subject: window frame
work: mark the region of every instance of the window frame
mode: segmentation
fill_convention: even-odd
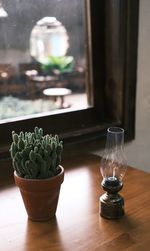
[[[0,124],[0,155],[5,155],[8,151],[11,140],[11,131],[15,130],[17,132],[22,130],[27,131],[33,130],[34,126],[38,126],[42,127],[46,133],[56,133],[67,143],[81,141],[91,139],[102,136],[105,130],[108,126],[117,125],[124,127],[126,131],[126,138],[129,140],[133,139],[135,135],[135,109],[136,87],[137,56],[138,24],[139,0],[103,0],[99,1],[95,0],[87,0],[85,2],[88,9],[86,20],[88,24],[87,37],[88,45],[87,52],[90,71],[93,74],[87,76],[89,83],[87,91],[88,98],[90,98],[93,91],[93,106],[81,110],[39,117],[23,120],[19,120]],[[119,119],[111,113],[111,107],[105,103],[109,104],[109,99],[105,98],[105,85],[107,82],[107,77],[113,70],[115,81],[122,84],[124,91],[122,101],[122,112],[121,119]],[[116,24],[118,31],[117,46],[113,49],[114,43],[111,48],[109,48],[107,39],[108,34],[114,35],[113,34]],[[114,56],[119,63],[119,68],[114,69],[111,60]],[[107,18],[108,14],[110,18],[109,22],[107,22]],[[121,77],[117,77],[118,73]],[[113,18],[116,16],[115,21]]]

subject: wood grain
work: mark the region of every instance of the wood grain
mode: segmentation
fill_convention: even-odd
[[[12,178],[10,174],[10,180],[6,179],[6,175],[0,177],[0,184],[4,184],[0,188],[0,250],[5,251],[56,251],[123,251],[148,251],[150,243],[150,174],[129,167],[124,180],[124,186],[121,193],[125,200],[125,216],[119,220],[108,220],[99,216],[99,197],[103,192],[100,185],[101,177],[99,170],[99,157],[91,154],[73,157],[69,156],[63,162],[65,169],[65,178],[61,190],[56,217],[50,221],[45,223],[39,223],[28,220],[26,213],[18,188],[14,185],[9,183]]]

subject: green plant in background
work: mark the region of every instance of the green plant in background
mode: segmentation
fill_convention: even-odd
[[[10,148],[10,152],[13,164],[14,169],[20,177],[31,179],[42,179],[52,177],[56,175],[60,172],[61,168],[60,168],[62,149],[63,151],[63,142],[59,140],[58,135],[43,135],[43,128],[34,127],[34,132],[27,132],[23,133],[22,131],[18,134],[13,131],[12,134],[12,139],[13,141]]]
[[[50,56],[49,58],[48,56],[47,62],[42,64],[42,70],[46,73],[60,74],[61,73],[71,72],[73,68],[74,62],[73,57],[71,56],[64,56],[58,57],[54,56]]]

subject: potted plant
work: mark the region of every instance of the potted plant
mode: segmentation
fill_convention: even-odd
[[[36,221],[44,221],[48,220],[54,216],[56,212],[60,189],[61,184],[64,179],[64,168],[60,165],[61,161],[61,156],[63,148],[63,142],[59,140],[58,135],[43,135],[43,129],[41,128],[35,127],[33,132],[22,132],[22,131],[18,134],[13,131],[12,134],[12,139],[13,141],[10,148],[10,152],[12,160],[14,171],[14,177],[16,185],[19,187],[29,219]]]
[[[46,73],[50,74],[54,74],[59,75],[59,74],[68,73],[72,71],[74,63],[74,60],[72,56],[49,56],[46,62],[42,64],[42,70]]]

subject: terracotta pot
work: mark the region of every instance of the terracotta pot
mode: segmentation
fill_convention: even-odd
[[[28,218],[32,220],[33,221],[46,221],[54,217],[56,212],[59,195],[61,183],[63,182],[64,178],[64,170],[62,166],[61,168],[61,172],[56,176],[51,178],[45,179],[25,179],[18,176],[16,172],[14,172],[14,177],[16,185],[19,187],[24,203],[28,216]]]

